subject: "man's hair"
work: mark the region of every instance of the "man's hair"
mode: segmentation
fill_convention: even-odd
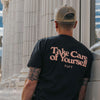
[[[67,30],[70,30],[74,27],[75,23],[76,22],[71,23],[65,22],[57,22],[60,26],[61,27]]]
[[[61,22],[57,21],[60,26],[65,29],[68,30],[72,29],[75,24],[75,21],[71,22]],[[74,19],[75,14],[71,13],[67,14],[65,17],[64,15],[64,19],[69,20]]]

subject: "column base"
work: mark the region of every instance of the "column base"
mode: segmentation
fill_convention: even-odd
[[[21,98],[22,92],[26,77],[27,77],[28,72],[28,68],[23,68],[20,73],[21,74],[12,75],[14,76],[10,77],[7,79],[0,82],[0,100],[21,100]]]

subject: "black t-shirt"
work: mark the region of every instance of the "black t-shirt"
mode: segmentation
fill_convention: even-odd
[[[34,100],[78,100],[79,91],[82,84],[83,77],[84,78],[90,78],[91,65],[92,63],[93,57],[91,52],[82,44],[72,37],[67,35],[61,35],[60,33],[60,35],[44,38],[40,39],[35,45],[34,49],[32,53],[29,61],[27,65],[29,67],[41,68],[41,72],[39,78],[38,84],[35,92],[36,94]]]

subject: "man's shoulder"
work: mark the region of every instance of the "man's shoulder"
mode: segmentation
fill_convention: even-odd
[[[80,42],[81,47],[87,51],[87,52],[91,53],[92,52],[88,49],[90,48],[87,48],[84,44]]]
[[[82,43],[75,39],[76,43],[77,46],[75,46],[79,48],[77,49],[80,49],[88,54],[92,54],[92,53],[89,49],[88,47],[87,47]]]
[[[90,49],[86,47],[83,43],[79,42],[79,47],[81,47],[82,51],[86,53],[90,58],[92,57],[93,59],[93,54],[90,50]]]

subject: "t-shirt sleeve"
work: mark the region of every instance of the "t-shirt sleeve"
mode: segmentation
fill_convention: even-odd
[[[91,71],[93,60],[93,54],[91,52],[89,59],[88,60],[87,69],[85,73],[84,78],[86,78],[90,79],[91,75]]]
[[[30,67],[41,68],[42,64],[42,55],[41,48],[42,50],[41,45],[41,39],[40,41],[39,39],[35,45],[29,60],[27,66],[28,67]]]

